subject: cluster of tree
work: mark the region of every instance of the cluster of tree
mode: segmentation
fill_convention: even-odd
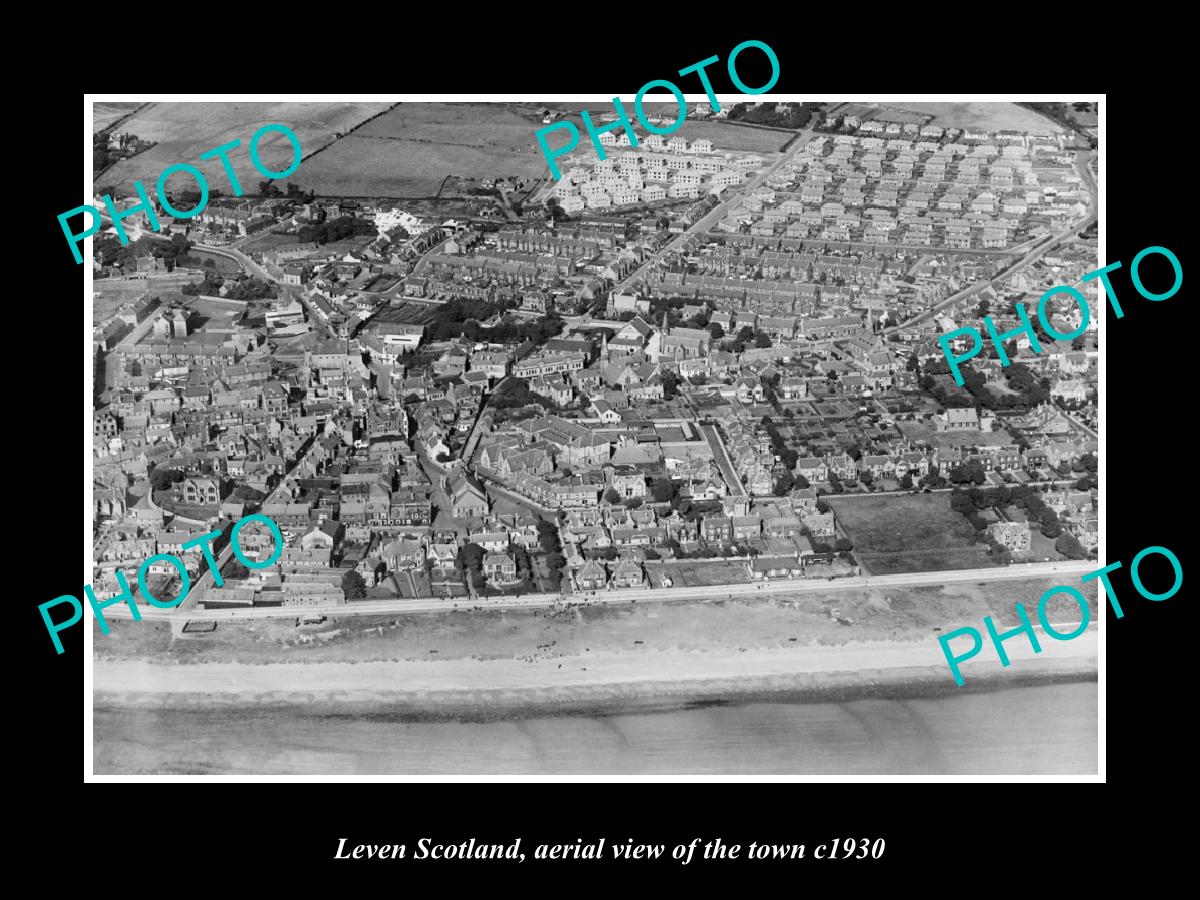
[[[459,571],[465,573],[470,572],[473,582],[477,588],[483,585],[483,575],[482,568],[485,552],[480,545],[469,542],[463,545],[458,552],[455,559],[455,568]]]
[[[169,239],[147,235],[123,246],[115,234],[106,232],[94,238],[93,253],[98,254],[102,265],[111,266],[133,266],[137,258],[151,256],[165,260],[168,270],[173,269],[181,257],[186,256],[191,245],[183,235],[172,235]]]
[[[313,242],[319,244],[333,242],[360,235],[368,235],[376,233],[376,226],[371,220],[350,216],[342,216],[337,219],[305,225],[298,229],[297,237],[300,242]]]
[[[662,370],[661,375],[665,399],[671,399],[679,396],[678,386],[680,381],[679,375],[672,370]]]
[[[564,320],[556,313],[550,313],[532,322],[522,321],[512,324],[502,323],[492,328],[472,327],[476,324],[468,321],[462,332],[470,339],[494,343],[518,343],[526,340],[538,347],[561,332]]]
[[[1022,362],[1014,362],[1003,370],[1008,388],[1017,394],[994,395],[987,387],[985,377],[968,363],[960,367],[966,393],[954,388],[948,389],[944,381],[933,377],[935,375],[949,375],[949,368],[945,358],[941,357],[927,362],[924,367],[924,373],[919,382],[920,386],[944,407],[962,407],[971,406],[991,410],[1028,409],[1050,400],[1049,388],[1050,384],[1047,378],[1038,379]]]
[[[797,480],[792,473],[798,459],[797,451],[789,447],[773,421],[769,416],[764,416],[762,423],[770,439],[773,453],[780,458],[780,464],[783,470],[778,477],[773,488],[773,493],[777,496],[784,496],[797,484]],[[805,480],[801,487],[807,487],[809,483]]]
[[[250,301],[273,299],[278,296],[275,286],[269,282],[261,280],[254,276],[245,275],[228,277],[220,275],[214,271],[206,271],[202,282],[186,284],[181,289],[181,293],[188,295],[203,295],[218,296],[223,288],[225,289],[224,297],[231,300]]]
[[[426,325],[430,340],[445,340],[462,335],[473,341],[503,344],[518,343],[527,340],[539,347],[562,330],[563,320],[557,313],[551,313],[532,322],[524,320],[516,323],[501,323],[489,328],[482,327],[479,320],[489,318],[497,312],[510,308],[512,304],[503,304],[491,301],[465,300],[460,298],[438,307],[431,322]]]
[[[363,599],[367,597],[367,586],[364,578],[356,569],[350,569],[344,575],[341,582],[341,585],[347,600]]]
[[[1076,537],[1068,532],[1063,532],[1057,539],[1055,543],[1055,548],[1057,552],[1069,559],[1087,559],[1091,555],[1083,547]]]
[[[720,346],[721,350],[738,354],[744,352],[750,344],[759,349],[764,349],[773,346],[769,335],[762,331],[756,331],[750,326],[743,326],[734,338],[723,341]],[[718,323],[714,323],[710,328],[710,333],[717,339],[716,331],[723,331]]]
[[[565,563],[561,542],[557,528],[551,523],[544,520],[539,520],[537,525],[539,546],[546,555],[546,565],[551,574],[557,579],[561,580]]]
[[[168,468],[155,468],[150,472],[149,479],[150,484],[153,490],[158,491],[168,490],[171,486],[184,480],[186,476],[184,472],[178,469]]]
[[[1038,489],[1029,485],[1018,485],[982,490],[976,487],[954,491],[951,496],[951,509],[967,516],[977,530],[982,530],[987,526],[977,512],[981,510],[1014,504],[1025,511],[1026,516],[1031,525],[1039,525],[1044,536],[1057,538],[1062,532],[1062,527],[1056,512],[1045,504]]]
[[[489,402],[490,407],[496,410],[505,410],[518,408],[533,404],[537,404],[552,412],[557,409],[556,405],[548,399],[531,391],[528,386],[528,382],[524,378],[510,377],[504,381],[492,396]]]
[[[475,322],[477,332],[478,322],[490,318],[500,311],[509,308],[509,305],[489,300],[464,298],[454,298],[438,306],[434,311],[430,321],[426,325],[426,336],[429,341],[443,341],[463,334],[465,326],[468,322]]]
[[[530,557],[526,549],[520,543],[513,546],[513,553],[516,564],[516,575],[521,584],[521,591],[527,591],[532,590],[534,586],[532,565]]]
[[[570,220],[570,215],[562,208],[557,198],[550,197],[546,204],[547,216],[555,222]]]
[[[674,503],[679,496],[679,488],[677,484],[669,478],[665,477],[658,477],[653,480],[651,486],[651,494],[656,502],[663,503]]]
[[[1011,551],[978,525],[974,525],[978,531],[982,532],[981,537],[988,546],[988,555],[994,559],[1000,565],[1008,565],[1011,561]],[[977,519],[977,514],[970,514]],[[973,519],[972,524],[976,524]]]
[[[954,467],[950,472],[949,479],[952,484],[959,485],[970,483],[977,485],[982,485],[986,483],[986,472],[981,462],[975,458],[965,463]]]
[[[799,129],[805,127],[821,107],[821,103],[792,103],[782,104],[789,108],[784,112],[776,112],[776,104],[764,103],[758,106],[746,103],[738,103],[731,108],[728,115],[729,121],[740,121],[750,124],[757,124],[789,129]]]
[[[259,195],[268,198],[288,197],[303,203],[312,202],[316,196],[315,192],[311,191],[306,192],[297,185],[291,182],[286,183],[286,192],[280,190],[276,184],[270,180],[259,181]]]

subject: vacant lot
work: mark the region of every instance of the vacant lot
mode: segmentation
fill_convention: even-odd
[[[645,569],[653,587],[660,587],[662,575],[671,576],[674,586],[687,587],[710,585],[744,584],[750,581],[744,560],[714,562],[681,560],[647,565]]]
[[[131,195],[133,180],[141,180],[150,190],[163,169],[180,161],[199,167],[205,174],[211,187],[231,196],[231,187],[220,160],[199,161],[200,153],[239,138],[242,145],[230,153],[230,159],[244,188],[254,190],[264,178],[251,164],[248,147],[250,138],[260,126],[271,123],[285,124],[298,136],[305,157],[331,142],[336,133],[343,133],[390,106],[386,103],[346,103],[234,102],[220,103],[170,102],[152,104],[125,122],[121,128],[142,138],[158,142],[156,147],[116,165],[102,176],[103,183]],[[291,146],[283,135],[273,131],[258,144],[263,165],[278,171],[286,168],[292,158]],[[187,182],[186,175],[176,176],[181,186]],[[304,174],[303,164],[294,175]]]
[[[1013,436],[1002,427],[990,432],[966,431],[956,431],[938,432],[925,423],[905,421],[897,424],[906,441],[915,443],[924,441],[937,448],[948,448],[965,444],[987,446],[1002,446],[1013,442]]]
[[[940,102],[906,102],[902,103],[889,103],[889,107],[900,108],[934,116],[930,124],[943,127],[965,128],[970,127],[985,129],[990,131],[1011,130],[1034,133],[1057,133],[1063,131],[1061,126],[1049,119],[1013,103],[997,102],[968,102],[962,103]]]
[[[434,197],[447,175],[487,178],[510,176],[542,176],[547,168],[532,134],[542,123],[530,113],[505,104],[467,103],[403,103],[306,162],[294,179],[305,188],[326,196]]]
[[[987,555],[985,546],[976,542],[975,531],[962,515],[950,509],[948,492],[912,495],[870,496],[826,498],[835,512],[839,523],[853,543],[855,554],[871,574],[931,571],[959,568],[989,567],[996,565]]]

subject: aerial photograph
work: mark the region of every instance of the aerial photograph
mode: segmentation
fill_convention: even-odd
[[[1099,567],[1099,279],[1082,280],[1098,266],[1098,103],[841,101],[723,94],[720,102],[650,103],[625,128],[609,100],[503,102],[483,96],[443,102],[92,101],[94,234],[71,244],[91,278],[93,579],[95,597],[133,596],[90,619],[94,775],[407,779],[930,778],[1096,776],[1099,764],[1098,583],[1082,585],[1091,621],[1072,640],[1046,639],[1045,622],[1080,624],[1081,608],[1069,595],[1054,596],[1038,624],[1038,598]],[[1074,285],[1092,311],[1058,293],[1033,317],[1046,291]],[[979,647],[939,640],[967,626],[984,635]],[[984,337],[974,355],[964,327]]]

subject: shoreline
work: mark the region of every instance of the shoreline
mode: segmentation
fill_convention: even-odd
[[[1043,653],[1034,655],[1027,644],[1008,647],[1012,665],[1003,668],[994,656],[980,663],[985,654],[963,665],[964,686],[957,687],[936,641],[873,641],[843,645],[751,650],[616,652],[528,661],[468,659],[355,663],[189,664],[95,661],[92,704],[96,710],[117,711],[124,709],[190,711],[233,710],[298,711],[301,715],[416,720],[450,719],[480,721],[527,716],[633,713],[759,702],[814,703],[952,696],[1067,682],[1095,681],[1098,675],[1096,631],[1067,642],[1043,642]]]

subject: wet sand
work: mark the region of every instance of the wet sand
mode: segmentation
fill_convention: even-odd
[[[945,695],[923,699],[874,699],[812,703],[786,701],[701,705],[667,711],[572,715],[523,715],[486,721],[414,719],[385,712],[321,714],[302,706],[255,709],[97,709],[95,766],[97,774],[287,775],[317,777],[402,778],[407,776],[766,775],[1029,775],[1094,774],[1097,769],[1097,684],[1086,681]]]
[[[1003,668],[990,651],[963,665],[966,686],[956,687],[936,641],[860,641],[842,645],[742,650],[613,652],[545,659],[406,661],[352,663],[176,664],[97,660],[95,664],[95,772],[277,774],[372,776],[506,774],[928,774],[1024,774],[1095,773],[1097,728],[1096,631],[1069,642],[1044,641],[1042,654],[1010,640],[1011,666]]]

